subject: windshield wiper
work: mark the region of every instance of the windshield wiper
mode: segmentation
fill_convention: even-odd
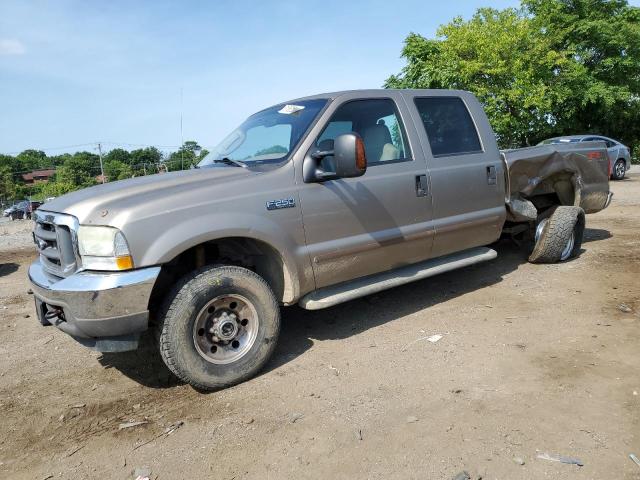
[[[213,160],[213,163],[223,163],[229,165],[231,165],[244,168],[248,168],[248,165],[244,162],[237,160],[231,159],[227,157],[223,157],[225,158],[217,159]]]

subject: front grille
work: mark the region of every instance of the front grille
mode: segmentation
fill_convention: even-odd
[[[49,273],[58,277],[67,277],[76,271],[78,267],[74,238],[75,234],[75,218],[68,215],[52,214],[45,212],[36,212],[34,216],[35,225],[33,233],[35,243],[44,269]]]

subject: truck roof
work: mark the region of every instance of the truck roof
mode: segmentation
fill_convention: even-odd
[[[294,99],[276,104],[287,103],[298,101],[317,99],[334,99],[346,94],[358,93],[364,97],[371,96],[376,93],[384,92],[397,91],[409,93],[418,93],[430,95],[438,94],[441,95],[445,92],[455,96],[469,95],[469,92],[461,90],[431,89],[380,89],[359,89],[330,92],[307,96]]]

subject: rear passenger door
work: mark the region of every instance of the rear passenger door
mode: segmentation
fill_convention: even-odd
[[[505,188],[504,168],[493,132],[479,102],[470,94],[463,92],[453,94],[449,92],[427,91],[423,92],[407,93],[405,97],[410,108],[424,149],[427,153],[427,166],[430,173],[435,236],[432,251],[433,257],[491,243],[499,238],[506,215],[504,192]]]

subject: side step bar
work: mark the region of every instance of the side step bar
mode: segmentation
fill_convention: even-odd
[[[348,301],[398,286],[453,270],[496,258],[498,252],[486,247],[479,247],[425,261],[417,264],[411,265],[327,287],[311,292],[300,299],[299,304],[302,308],[310,310],[317,310],[329,307]]]

